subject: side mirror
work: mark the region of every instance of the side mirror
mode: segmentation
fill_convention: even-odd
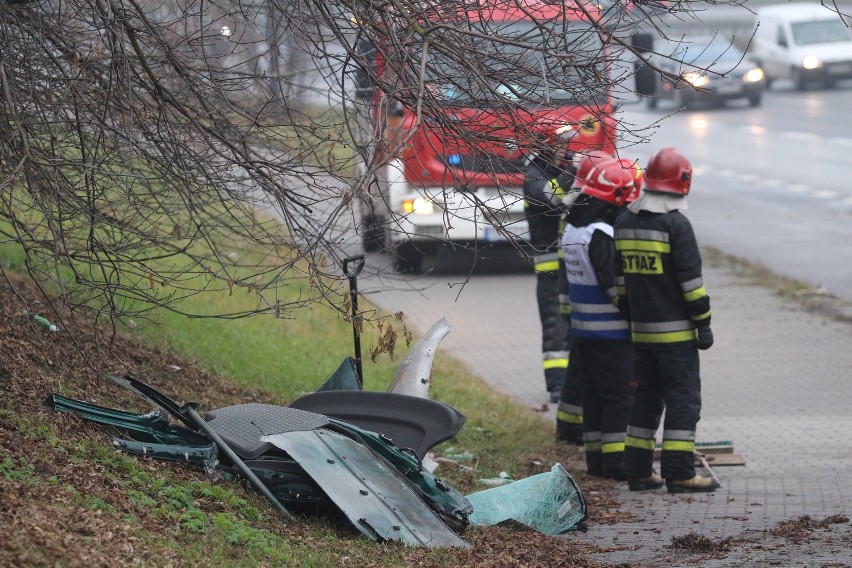
[[[656,72],[652,69],[637,59],[635,66],[635,81],[637,94],[644,96],[654,95],[657,78]],[[641,54],[652,51],[653,47],[653,36],[649,33],[637,33],[632,36],[631,40],[632,44],[635,49],[637,54]]]

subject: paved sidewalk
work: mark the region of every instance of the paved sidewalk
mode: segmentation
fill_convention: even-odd
[[[698,557],[671,549],[672,538],[697,533],[717,542],[726,537],[745,537],[806,515],[818,521],[837,514],[852,515],[852,324],[788,301],[736,274],[727,261],[705,261],[704,277],[712,303],[715,346],[702,353],[703,409],[698,435],[699,442],[730,440],[748,463],[744,466],[714,468],[723,486],[716,493],[696,496],[673,496],[660,492],[629,492],[625,486],[615,489],[623,511],[631,511],[641,522],[591,526],[586,534],[572,534],[570,538],[613,548],[596,559],[608,564],[627,566],[666,566],[695,565],[699,558],[701,566],[852,566],[852,532],[848,521],[814,533],[812,540],[793,545],[787,540],[782,551],[775,550],[772,539],[760,547],[739,549],[720,558]],[[473,289],[465,291],[465,308],[447,316],[452,330],[439,349],[461,360],[499,390],[534,408],[546,402],[542,385],[517,380],[539,366],[536,341],[518,342],[518,327],[528,329],[531,322],[510,321],[503,326],[482,327],[478,312],[499,309],[492,305],[478,305]],[[421,334],[456,301],[457,290],[443,293],[446,301],[417,302],[415,294],[389,291],[369,296],[371,301],[396,310],[404,300],[408,324]],[[528,281],[529,294],[513,312],[534,315],[533,274],[511,274],[500,278]],[[517,364],[528,367],[522,372],[505,368]]]
[[[772,294],[763,287],[750,285],[721,266],[705,266],[705,279],[711,298],[715,346],[702,354],[703,408],[698,441],[733,440],[736,452],[746,457],[746,466],[714,468],[723,486],[713,494],[695,497],[670,496],[665,493],[632,493],[623,488],[618,491],[625,508],[645,520],[641,523],[596,527],[578,538],[634,548],[605,555],[607,563],[677,559],[671,550],[663,548],[673,537],[695,532],[714,540],[745,534],[750,530],[771,529],[781,522],[807,515],[819,521],[836,514],[852,515],[852,413],[849,408],[852,403],[852,325],[809,312]],[[818,566],[831,562],[852,563],[852,543],[848,523],[833,526],[837,537],[845,532],[847,540],[834,546],[797,550],[801,557],[783,556],[760,550],[745,565],[752,565],[759,559],[775,559],[777,566]],[[731,566],[735,559],[728,557],[702,566]]]

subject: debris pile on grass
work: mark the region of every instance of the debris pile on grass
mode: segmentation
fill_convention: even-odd
[[[250,565],[294,565],[279,558],[286,550],[270,550],[269,542],[287,542],[291,551],[303,550],[321,564],[338,555],[341,563],[362,566],[558,566],[568,568],[595,568],[601,565],[587,558],[598,547],[526,531],[512,531],[499,527],[478,528],[463,535],[473,544],[473,550],[423,550],[385,544],[377,557],[376,544],[327,523],[310,521],[289,523],[281,519],[259,495],[230,483],[229,501],[218,497],[221,486],[212,483],[199,468],[114,453],[109,432],[74,416],[53,414],[42,403],[52,391],[105,406],[144,412],[151,410],[146,404],[110,384],[103,373],[130,374],[182,400],[204,401],[206,409],[250,402],[288,404],[280,395],[239,385],[207,372],[194,362],[121,335],[81,317],[49,318],[61,323],[60,332],[46,334],[27,314],[51,312],[17,283],[23,297],[0,285],[0,492],[0,566],[57,565],[68,566],[177,565],[185,564],[187,551],[193,551],[191,565]],[[239,542],[229,545],[211,525],[226,523],[228,534]]]

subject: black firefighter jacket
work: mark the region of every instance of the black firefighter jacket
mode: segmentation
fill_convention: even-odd
[[[702,274],[702,261],[691,223],[679,210],[662,213],[625,211],[615,222],[615,240],[617,252],[617,271],[621,306],[630,321],[633,342],[637,349],[695,348],[697,327],[711,324],[710,300],[705,289]]]

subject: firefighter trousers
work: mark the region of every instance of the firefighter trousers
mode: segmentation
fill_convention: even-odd
[[[564,383],[561,392],[556,417],[556,440],[572,443],[579,445],[584,445],[583,429],[584,420],[582,395],[580,382],[575,369],[572,373],[573,365],[569,364]]]
[[[568,363],[570,346],[570,337],[569,324],[561,314],[559,299],[559,290],[558,271],[554,266],[554,270],[538,271],[536,293],[539,315],[542,328],[542,357],[546,387],[547,391],[557,391],[561,389],[565,381]],[[556,262],[556,253],[553,253],[554,265]]]
[[[585,454],[588,473],[595,476],[619,478],[623,477],[622,461],[625,447],[625,438],[632,397],[630,385],[633,379],[633,346],[629,340],[604,340],[598,341],[574,340],[568,374],[577,375],[581,386]]]
[[[647,477],[652,471],[656,433],[665,410],[661,461],[661,475],[668,480],[690,479],[695,476],[694,458],[696,427],[700,418],[701,402],[699,357],[697,349],[647,350],[637,349],[635,353],[635,376],[637,385],[627,431],[624,464],[626,474],[630,477]]]

